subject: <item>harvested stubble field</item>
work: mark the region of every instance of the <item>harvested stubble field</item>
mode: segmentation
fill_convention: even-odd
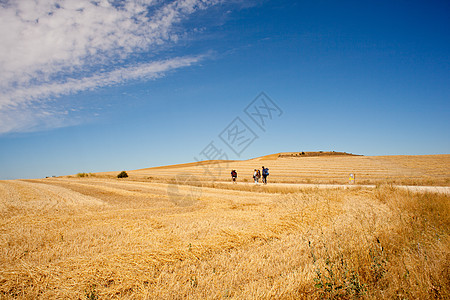
[[[391,185],[380,185],[375,188],[331,189],[306,188],[297,190],[259,186],[257,190],[244,186],[240,189],[172,184],[152,182],[129,171],[130,179],[92,177],[82,178],[53,178],[33,180],[0,181],[0,298],[39,299],[177,299],[222,298],[245,299],[353,299],[448,299],[450,295],[450,207],[448,194],[418,193],[396,188]]]
[[[238,173],[238,180],[252,182],[253,169],[259,169],[263,166],[270,168],[270,183],[302,183],[315,184],[320,183],[343,184],[348,183],[349,173],[356,174],[356,180],[358,184],[380,184],[442,186],[450,186],[450,155],[393,156],[363,156],[341,155],[294,157],[289,157],[294,153],[280,153],[243,161],[229,161],[225,162],[215,161],[204,163],[194,163],[129,171],[130,178],[141,180],[165,182],[180,174],[189,174],[195,176],[196,180],[203,182],[219,181],[230,181],[230,169],[236,169]],[[98,173],[98,176],[111,177],[117,176],[117,172]]]

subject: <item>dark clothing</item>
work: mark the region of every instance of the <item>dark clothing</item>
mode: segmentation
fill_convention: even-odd
[[[263,175],[262,178],[263,183],[266,184],[267,184],[267,175]]]
[[[237,177],[237,172],[233,170],[231,173],[232,178],[233,182],[235,182]]]
[[[267,184],[267,176],[269,175],[269,171],[268,173],[269,169],[267,168],[263,168],[262,171],[262,179],[264,180],[262,180],[264,184]]]

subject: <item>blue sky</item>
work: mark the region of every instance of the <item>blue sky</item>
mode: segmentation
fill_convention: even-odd
[[[343,151],[366,155],[427,154],[449,153],[450,63],[450,4],[446,1],[208,1],[98,1],[52,0],[20,1],[0,2],[0,139],[0,179],[31,178],[87,172],[127,170],[206,159],[208,146],[212,142],[216,150],[232,159],[245,159],[278,152],[328,150]],[[266,118],[263,131],[244,111],[262,91],[281,109]],[[233,128],[236,116],[250,129],[256,138],[234,153],[231,144],[218,135]]]

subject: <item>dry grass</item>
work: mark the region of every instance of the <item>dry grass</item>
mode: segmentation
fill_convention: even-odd
[[[410,185],[441,186],[450,186],[450,155],[393,156],[343,156],[337,155],[313,157],[278,157],[279,153],[254,159],[243,161],[215,162],[209,164],[205,163],[195,163],[128,171],[131,180],[144,180],[158,182],[166,182],[178,174],[190,174],[195,176],[198,181],[207,182],[215,181],[219,182],[230,181],[230,169],[236,169],[238,173],[238,181],[252,181],[253,169],[260,169],[263,165],[270,169],[269,183],[302,183],[315,184],[319,183],[338,184],[348,184],[350,173],[356,174],[356,184],[387,184]],[[114,172],[97,174],[97,176],[111,177],[116,175]]]
[[[449,196],[445,194],[414,193],[381,185],[374,189],[309,189],[282,191],[265,187],[264,191],[224,189],[219,183],[210,183],[209,187],[181,186],[129,180],[89,177],[85,178],[56,178],[28,181],[0,181],[0,298],[39,299],[61,298],[66,299],[179,299],[183,298],[282,299],[360,298],[365,299],[448,299],[450,295],[450,244],[449,235],[450,215]],[[189,196],[181,201],[173,195]]]

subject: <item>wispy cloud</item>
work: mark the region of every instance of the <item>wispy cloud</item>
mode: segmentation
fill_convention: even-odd
[[[46,113],[54,116],[48,108],[38,107],[48,98],[121,83],[136,79],[154,79],[162,76],[168,71],[192,65],[201,60],[204,56],[172,57],[159,58],[156,54],[151,60],[142,61],[134,58],[141,53],[154,54],[160,49],[177,42],[186,32],[179,24],[188,19],[196,12],[217,4],[220,1],[190,0],[167,1],[153,0],[128,0],[124,1],[90,0],[46,0],[20,1],[0,1],[0,82],[0,133],[20,130],[25,127],[32,127],[35,119],[46,118]],[[18,117],[22,111],[25,118]]]

